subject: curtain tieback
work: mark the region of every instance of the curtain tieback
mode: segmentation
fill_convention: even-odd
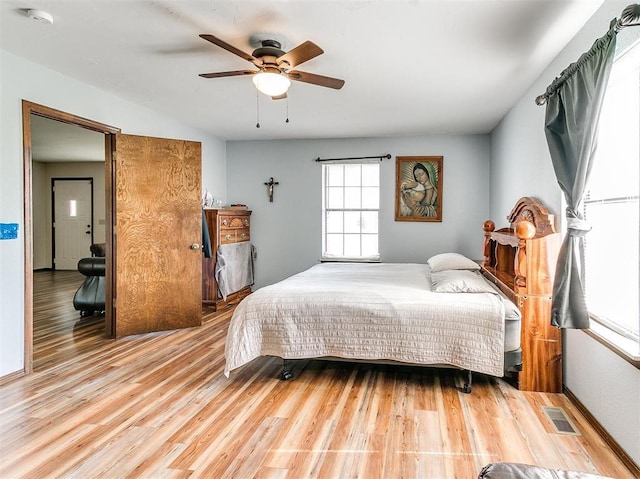
[[[568,234],[575,236],[583,236],[591,230],[591,227],[586,220],[575,216],[571,213],[567,211],[567,222]]]

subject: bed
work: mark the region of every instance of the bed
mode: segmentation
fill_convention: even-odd
[[[285,360],[282,376],[285,380],[291,375],[286,360],[321,358],[453,367],[468,371],[468,378],[464,388],[467,393],[471,391],[471,372],[503,377],[505,370],[517,370],[520,362],[520,311],[503,293],[480,274],[478,264],[456,253],[446,253],[430,258],[426,264],[374,263],[321,263],[275,284],[261,288],[243,300],[234,311],[227,335],[225,375],[229,376],[232,371],[261,356],[276,356]]]

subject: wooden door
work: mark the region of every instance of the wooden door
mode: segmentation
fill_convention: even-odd
[[[201,252],[202,230],[200,197],[201,185],[201,144],[196,142],[145,137],[117,134],[115,140],[113,175],[114,246],[113,271],[114,320],[116,337],[148,332],[201,326]]]

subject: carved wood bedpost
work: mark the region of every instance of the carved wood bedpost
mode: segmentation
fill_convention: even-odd
[[[488,220],[483,223],[484,237],[484,247],[483,245],[484,256],[483,267],[491,267],[491,246],[490,244],[491,234],[495,229],[495,224],[492,220]]]
[[[522,220],[515,224],[515,232],[518,239],[518,251],[515,260],[514,268],[516,292],[519,293],[526,294],[527,290],[527,260],[526,241],[535,237],[536,231],[536,227],[531,222]]]

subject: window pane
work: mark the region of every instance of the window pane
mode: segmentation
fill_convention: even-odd
[[[378,211],[364,211],[361,215],[361,225],[362,233],[373,233],[378,234]]]
[[[330,165],[324,165],[327,170],[327,186],[342,186],[344,177],[344,170],[342,165],[334,165],[328,164]]]
[[[378,256],[378,234],[363,234],[362,237],[362,256],[369,257],[374,257]]]
[[[362,208],[371,209],[379,209],[379,187],[362,187]]]
[[[335,212],[330,210],[326,215],[326,232],[330,234],[331,233],[343,233],[343,212],[339,211]]]
[[[344,256],[343,247],[343,234],[327,234],[326,239],[327,237],[326,246],[326,254],[333,256]]]
[[[638,228],[638,223],[630,220],[632,218],[639,218],[640,212],[637,201],[623,203],[591,204],[586,205],[586,216],[592,228],[585,238],[586,248],[585,271],[587,304],[590,312],[614,322],[627,331],[639,334],[639,307],[638,303],[639,277],[638,270],[640,262],[639,251],[640,246]],[[610,254],[612,245],[615,245],[615,250],[624,254]]]
[[[369,164],[323,164],[323,209],[322,213],[323,249],[323,255],[334,258],[347,257],[352,258],[371,257],[378,258],[378,211],[380,203],[379,178],[379,163]]]
[[[597,159],[594,163],[591,173],[589,187],[591,198],[599,198],[638,195],[639,175],[638,146],[640,126],[639,99],[640,90],[637,76],[630,81],[618,82],[607,90],[602,113],[602,117],[612,120],[601,122],[598,143]],[[618,173],[624,171],[623,176]]]
[[[344,255],[348,257],[356,257],[361,256],[360,241],[360,234],[344,234]]]
[[[361,208],[361,188],[357,187],[344,187],[344,207],[348,209],[357,209]]]
[[[345,166],[345,177],[344,182],[345,186],[361,186],[361,169],[362,171],[361,165],[357,164],[349,164]]]
[[[327,190],[327,208],[331,209],[342,208],[344,207],[344,189],[341,187],[328,187]]]
[[[360,233],[360,218],[361,214],[358,210],[358,212],[345,212],[344,215],[345,223],[345,228],[344,233]]]
[[[379,164],[363,164],[362,167],[362,186],[379,186]]]
[[[592,197],[606,196],[611,197],[638,195],[638,156],[640,137],[640,87],[639,83],[640,69],[640,43],[635,46],[615,60],[601,113],[600,132],[598,140],[598,161],[593,164],[597,171],[592,170],[592,176],[597,174],[597,179],[592,186]],[[601,175],[608,177],[608,181],[602,181]],[[624,170],[624,175],[615,174]]]

